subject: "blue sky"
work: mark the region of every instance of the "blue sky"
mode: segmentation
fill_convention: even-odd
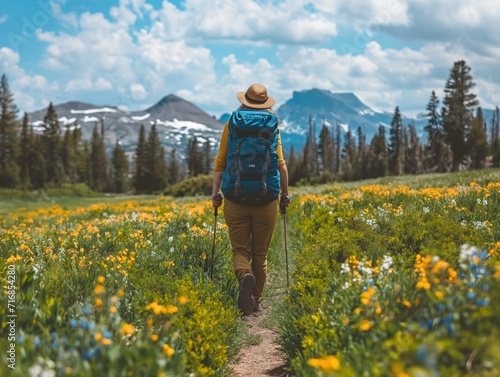
[[[442,98],[443,89],[454,61],[464,59],[471,67],[476,86],[475,91],[483,107],[490,108],[500,104],[500,2],[490,0],[474,3],[469,0],[286,0],[263,1],[243,0],[186,0],[182,1],[114,0],[35,0],[27,2],[5,2],[0,9],[0,73],[6,73],[20,111],[32,111],[44,108],[50,102],[59,103],[76,100],[102,105],[112,105],[131,110],[141,110],[155,103],[167,94],[174,93],[194,103],[216,117],[237,107],[236,93],[256,82],[266,85],[279,106],[292,96],[293,91],[318,88],[339,92],[353,92],[371,108],[392,112],[397,104],[405,115],[414,116],[424,111],[432,89]]]

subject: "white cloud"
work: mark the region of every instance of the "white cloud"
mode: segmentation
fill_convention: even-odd
[[[7,75],[11,89],[14,95],[15,100],[21,111],[30,111],[37,110],[41,105],[44,106],[48,104],[45,98],[52,96],[53,92],[58,91],[58,84],[54,82],[50,82],[44,77],[38,74],[32,75],[28,74],[24,69],[19,66],[20,60],[19,53],[7,47],[2,47],[0,50],[0,70]]]
[[[17,88],[27,88],[28,82],[35,87],[47,86],[38,93],[30,92],[35,103],[45,96],[54,101],[66,92],[99,93],[106,104],[137,109],[150,105],[168,93],[175,93],[214,113],[228,111],[237,106],[236,93],[255,82],[264,83],[280,105],[290,97],[293,90],[320,88],[335,91],[353,91],[370,106],[390,111],[398,104],[403,111],[423,111],[431,90],[441,93],[454,60],[465,59],[471,65],[482,104],[494,105],[500,103],[499,76],[496,67],[500,57],[500,7],[495,0],[488,0],[472,5],[469,0],[443,0],[436,2],[429,0],[367,0],[361,5],[351,0],[295,0],[271,1],[185,0],[179,8],[168,1],[163,1],[160,8],[155,9],[144,0],[121,0],[106,13],[64,14],[64,0],[52,0],[52,8],[57,19],[65,26],[73,26],[57,31],[37,30],[36,38],[47,46],[41,62],[42,67],[57,74],[57,84],[39,75],[28,74],[21,67],[19,54],[11,49],[0,49],[0,68],[13,75]],[[116,95],[109,100],[109,89]],[[395,40],[398,47],[389,48]],[[55,87],[65,89],[56,92]]]
[[[244,40],[259,43],[264,41],[268,43],[289,43],[293,44],[326,42],[337,33],[335,22],[329,17],[319,13],[311,13],[306,11],[300,2],[287,0],[276,5],[272,2],[245,1],[238,4],[224,0],[217,0],[210,2],[202,0],[188,0],[184,3],[185,11],[180,10],[170,3],[164,1],[160,16],[161,21],[165,28],[166,34],[174,38],[185,36],[189,38],[216,40]]]
[[[432,0],[420,0],[416,1],[408,1],[407,12],[411,20],[410,24],[403,27],[393,26],[384,29],[395,36],[404,38],[409,40],[436,41],[448,43],[452,42],[474,51],[479,51],[483,54],[488,53],[491,46],[498,46],[500,42],[500,24],[498,20],[500,16],[500,4],[495,0],[487,0],[480,2],[472,3],[468,0],[441,0],[437,2]]]
[[[408,10],[408,4],[409,0],[366,0],[361,3],[356,1],[348,0],[339,0],[335,1],[327,0],[314,0],[310,2],[319,10],[334,17],[338,22],[348,26],[352,26],[359,30],[366,30],[374,26],[376,27],[384,25],[408,25],[410,21]]]
[[[89,91],[94,90],[99,91],[112,89],[112,84],[108,81],[102,78],[98,78],[94,83],[91,79],[85,78],[80,79],[70,80],[67,84],[65,88],[65,92],[84,91]]]
[[[8,19],[9,18],[8,14],[2,14],[4,15],[0,15],[0,24],[1,24],[5,23]]]

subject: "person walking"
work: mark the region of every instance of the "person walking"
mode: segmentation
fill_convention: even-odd
[[[233,253],[233,270],[239,284],[238,306],[245,316],[258,311],[262,308],[262,296],[267,276],[267,256],[276,222],[279,202],[287,208],[291,201],[288,191],[288,173],[283,154],[281,139],[278,126],[279,120],[272,107],[276,101],[268,95],[266,87],[260,84],[253,84],[244,92],[238,92],[237,97],[242,105],[233,112],[223,131],[213,171],[212,206],[219,207],[225,198],[224,217],[227,225]]]

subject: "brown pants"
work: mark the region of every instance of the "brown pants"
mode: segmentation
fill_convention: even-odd
[[[235,275],[240,283],[245,273],[251,273],[255,276],[256,282],[253,293],[255,299],[261,298],[267,275],[267,256],[276,222],[278,207],[278,200],[272,202],[266,205],[257,207],[245,206],[226,200],[224,206],[224,216],[228,229],[233,252],[233,267]]]

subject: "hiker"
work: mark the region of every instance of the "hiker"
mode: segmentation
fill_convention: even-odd
[[[260,84],[253,84],[244,92],[237,92],[237,98],[242,104],[232,115],[226,124],[222,134],[213,172],[212,205],[218,208],[222,203],[222,194],[225,200],[224,216],[228,229],[233,252],[233,269],[239,284],[238,306],[244,315],[249,315],[262,309],[262,295],[267,275],[267,256],[277,216],[279,200],[282,206],[288,207],[291,201],[288,192],[288,173],[283,154],[281,140],[278,128],[279,119],[272,108],[275,102],[273,98],[268,96],[266,87]]]

